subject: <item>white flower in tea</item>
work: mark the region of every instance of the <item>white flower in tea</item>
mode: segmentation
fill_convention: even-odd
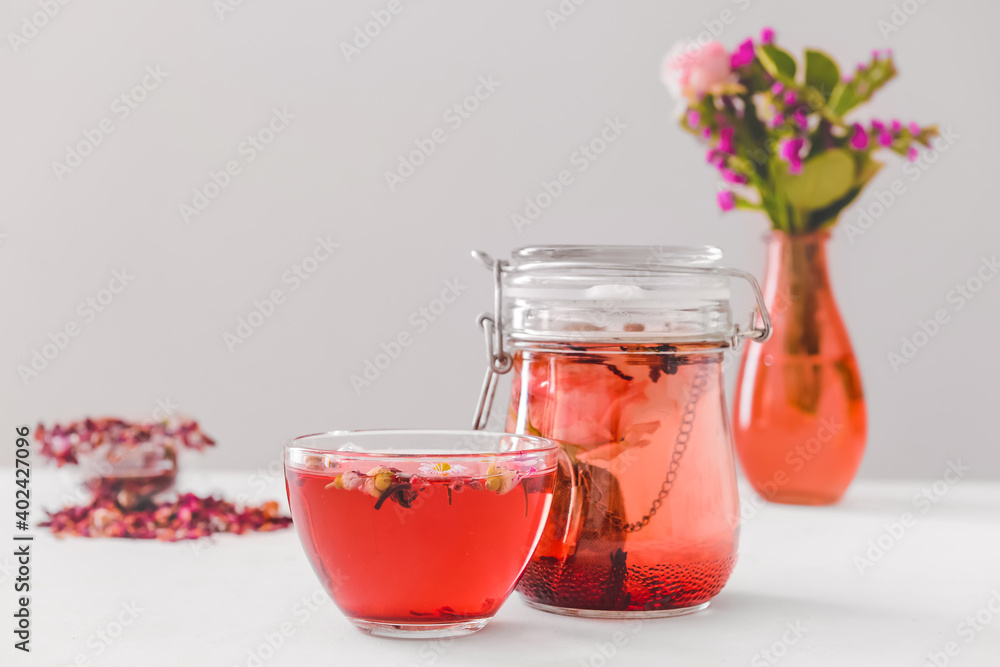
[[[442,477],[446,477],[460,474],[466,471],[466,467],[459,464],[452,465],[446,462],[442,461],[434,464],[426,463],[420,465],[419,469],[420,473],[429,476]]]

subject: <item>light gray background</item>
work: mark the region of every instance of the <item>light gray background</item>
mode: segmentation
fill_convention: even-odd
[[[841,228],[830,247],[834,283],[860,359],[870,411],[870,439],[862,475],[939,478],[953,459],[972,466],[975,477],[1000,477],[996,430],[1000,280],[992,280],[959,312],[947,300],[948,291],[976,274],[982,259],[1000,251],[996,212],[997,4],[970,0],[907,4],[916,13],[885,38],[877,21],[891,19],[893,3],[884,1],[714,0],[707,2],[586,2],[553,30],[546,15],[558,1],[469,3],[402,0],[402,10],[350,64],[339,47],[388,2],[244,2],[220,18],[211,0],[141,3],[123,0],[68,4],[15,53],[6,35],[39,9],[35,1],[5,3],[0,68],[3,83],[0,236],[1,331],[0,418],[12,439],[12,425],[107,414],[148,417],[162,402],[198,418],[220,446],[186,465],[259,468],[274,460],[285,437],[330,428],[468,426],[484,366],[483,344],[473,318],[490,303],[489,275],[467,255],[475,247],[503,256],[519,245],[558,243],[718,244],[730,265],[762,274],[765,219],[748,213],[719,214],[713,202],[717,178],[703,160],[704,149],[675,125],[672,100],[658,80],[661,57],[679,38],[694,38],[730,10],[719,38],[728,48],[771,24],[786,47],[822,46],[849,68],[876,48],[893,48],[902,74],[862,114],[939,123],[959,137],[915,183],[894,159],[843,221],[852,222],[899,178],[906,191],[853,243]],[[620,118],[628,128],[534,223],[519,234],[509,220],[609,119]],[[249,339],[230,353],[222,336],[276,287],[288,297]],[[177,208],[234,158],[243,169],[205,211],[185,224]],[[393,193],[382,175],[439,126],[448,139]],[[910,363],[894,372],[886,357],[941,307],[951,318]],[[51,164],[107,116],[116,129],[60,183]],[[24,384],[16,369],[70,321],[82,329],[37,377]],[[358,395],[348,379],[403,331],[413,335],[412,344]],[[295,120],[251,163],[238,153],[239,142],[266,125],[275,107],[286,107]],[[281,276],[328,235],[341,248],[294,292]],[[85,322],[76,305],[99,292],[121,267],[135,278],[92,322]],[[501,86],[456,130],[442,114],[475,90],[479,77],[493,77]],[[124,121],[110,104],[141,81],[148,65],[169,74]],[[439,296],[449,279],[466,287],[435,321],[420,332],[410,316]]]

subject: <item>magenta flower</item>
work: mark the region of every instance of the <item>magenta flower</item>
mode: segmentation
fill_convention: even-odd
[[[876,119],[871,120],[871,125],[874,130],[881,131],[885,128],[884,124],[880,121]]]
[[[720,130],[719,135],[718,150],[730,154],[735,154],[732,142],[734,131],[733,127],[727,127]]]
[[[775,37],[775,33],[773,29],[769,27],[764,27],[761,32],[761,42],[768,45],[773,43]]]
[[[891,132],[897,136],[901,131],[902,126],[900,121],[897,119],[893,119],[891,122]]]
[[[869,138],[867,133],[862,125],[856,123],[853,127],[853,132],[850,139],[850,145],[857,150],[864,150],[868,145]]]
[[[800,127],[805,128],[808,123],[807,116],[804,108],[800,108],[794,112],[794,117],[795,121]]]
[[[919,153],[916,147],[911,146],[908,150],[907,157],[910,162],[915,162],[919,157]]]
[[[747,178],[742,174],[740,174],[728,168],[722,167],[720,172],[724,180],[730,183],[739,184],[744,184],[747,182]]]
[[[714,166],[719,167],[723,166],[724,162],[724,155],[715,149],[709,149],[706,154],[706,161],[710,164]]]
[[[780,82],[775,82],[771,89],[772,94],[776,95],[780,95],[784,89],[784,84]]]
[[[892,145],[893,139],[890,133],[883,130],[878,136],[878,141],[880,145],[884,147],[888,147]]]
[[[732,69],[737,69],[752,63],[755,55],[752,39],[747,39],[738,46],[736,51],[731,55],[730,65]]]
[[[802,138],[785,138],[780,141],[778,151],[779,158],[788,161],[798,158],[802,147],[804,143]]]
[[[784,118],[783,114],[778,113],[771,119],[770,125],[772,128],[776,128],[780,126],[784,122]]]
[[[731,211],[735,206],[735,199],[733,193],[728,190],[721,190],[717,196],[717,202],[722,211]]]
[[[919,125],[915,122],[911,122],[908,127],[911,134],[915,136],[919,135],[921,131]]]
[[[700,123],[700,113],[696,110],[692,109],[687,112],[687,120],[690,127],[695,128],[699,127]]]
[[[801,173],[802,165],[800,154],[804,145],[804,140],[801,138],[785,138],[779,143],[778,154],[779,158],[788,162],[790,174],[797,174]]]
[[[797,101],[797,96],[794,90],[790,90],[786,92],[784,99],[787,105],[794,105]]]
[[[703,128],[702,132],[702,136],[706,139],[710,139],[712,135],[712,131],[710,127],[707,126]]]

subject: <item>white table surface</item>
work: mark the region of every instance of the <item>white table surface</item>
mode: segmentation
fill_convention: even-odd
[[[171,543],[102,539],[56,539],[42,529],[34,529],[32,572],[32,653],[13,650],[13,475],[9,468],[0,471],[9,519],[0,558],[0,588],[3,600],[2,665],[169,667],[234,667],[345,665],[362,667],[515,665],[622,666],[712,665],[907,666],[939,665],[997,667],[1000,663],[1000,484],[959,480],[928,508],[912,500],[924,488],[934,495],[932,482],[860,482],[836,508],[811,508],[763,504],[756,512],[746,503],[740,560],[729,583],[707,611],[680,618],[624,622],[565,618],[528,609],[515,594],[481,633],[460,639],[416,641],[372,638],[354,629],[323,594],[292,529],[275,533],[220,537],[210,541]],[[186,490],[279,499],[285,507],[282,479],[265,474],[266,490],[250,472],[188,473],[178,483]],[[33,482],[33,519],[73,490],[74,471],[35,468]],[[888,550],[861,573],[855,559],[881,537]],[[885,525],[900,522],[905,512],[915,519],[893,538]]]

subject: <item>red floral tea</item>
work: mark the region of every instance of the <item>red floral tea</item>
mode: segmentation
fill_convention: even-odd
[[[606,345],[569,346],[549,352],[523,350],[516,353],[507,431],[540,435],[560,442],[573,464],[576,484],[560,476],[545,531],[517,589],[531,604],[569,613],[602,616],[633,612],[666,615],[700,608],[721,590],[735,565],[738,545],[738,502],[733,459],[721,379],[722,354],[696,346]]]
[[[294,523],[316,575],[342,611],[352,620],[392,624],[448,624],[491,617],[510,594],[537,541],[552,495],[555,469],[518,471],[497,462],[425,463],[410,472],[378,465],[365,473],[349,469],[325,469],[326,462],[316,456],[316,466],[286,463],[287,492]]]

